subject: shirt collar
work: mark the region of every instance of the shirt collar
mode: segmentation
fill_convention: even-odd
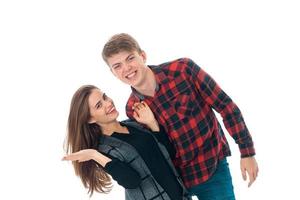
[[[168,78],[164,72],[163,72],[161,67],[159,66],[149,65],[147,66],[151,69],[155,76],[156,81],[156,85],[155,92],[159,91],[160,88],[162,84],[168,82]],[[131,87],[132,92],[138,99],[143,100],[146,98],[143,94],[139,93],[135,88]]]

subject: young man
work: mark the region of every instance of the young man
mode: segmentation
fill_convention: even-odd
[[[132,92],[127,102],[126,111],[129,118],[133,118],[134,113],[134,103],[142,101],[146,102],[154,113],[160,125],[164,127],[170,139],[176,150],[176,154],[173,162],[181,175],[185,185],[189,190],[192,195],[196,195],[200,200],[217,199],[235,199],[233,189],[231,177],[226,157],[231,155],[230,150],[222,129],[212,109],[221,114],[225,127],[238,145],[241,153],[241,169],[242,175],[245,181],[249,176],[249,186],[255,181],[258,171],[258,167],[254,157],[255,152],[251,136],[246,126],[241,113],[237,106],[231,99],[207,73],[195,63],[191,59],[183,58],[156,66],[146,66],[146,55],[134,38],[127,34],[116,34],[106,43],[103,49],[102,56],[105,61],[109,66],[113,74],[119,79],[132,87]]]

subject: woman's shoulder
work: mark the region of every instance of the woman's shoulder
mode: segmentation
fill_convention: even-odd
[[[145,130],[145,128],[140,124],[135,121],[136,120],[131,119],[127,119],[120,122],[122,125],[123,125],[139,129]]]

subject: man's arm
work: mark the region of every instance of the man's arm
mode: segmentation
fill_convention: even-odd
[[[241,153],[241,170],[244,180],[246,180],[246,173],[247,171],[250,181],[248,185],[249,186],[253,183],[257,176],[258,171],[258,167],[255,159],[253,156],[255,155],[255,151],[253,143],[252,138],[247,128],[241,112],[237,106],[232,100],[220,87],[211,76],[190,59],[186,59],[187,66],[186,71],[188,75],[189,73],[190,80],[195,86],[199,93],[205,101],[208,104],[222,116],[224,125],[229,133],[233,138],[238,145]]]
[[[191,59],[186,59],[187,65],[186,71],[190,76],[190,80],[195,86],[199,93],[207,104],[208,104],[222,116],[224,124],[226,128],[229,133],[233,138],[238,145],[241,153],[241,157],[247,157],[255,155],[255,152],[251,136],[247,128],[243,118],[242,114],[237,106],[231,99],[219,86],[209,74],[208,74],[195,63]]]

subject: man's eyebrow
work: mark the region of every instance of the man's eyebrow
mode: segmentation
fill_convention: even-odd
[[[134,55],[134,53],[129,54],[126,58],[126,60],[128,60],[130,56]]]
[[[113,67],[121,63],[119,62],[112,64],[111,68],[112,67]]]

